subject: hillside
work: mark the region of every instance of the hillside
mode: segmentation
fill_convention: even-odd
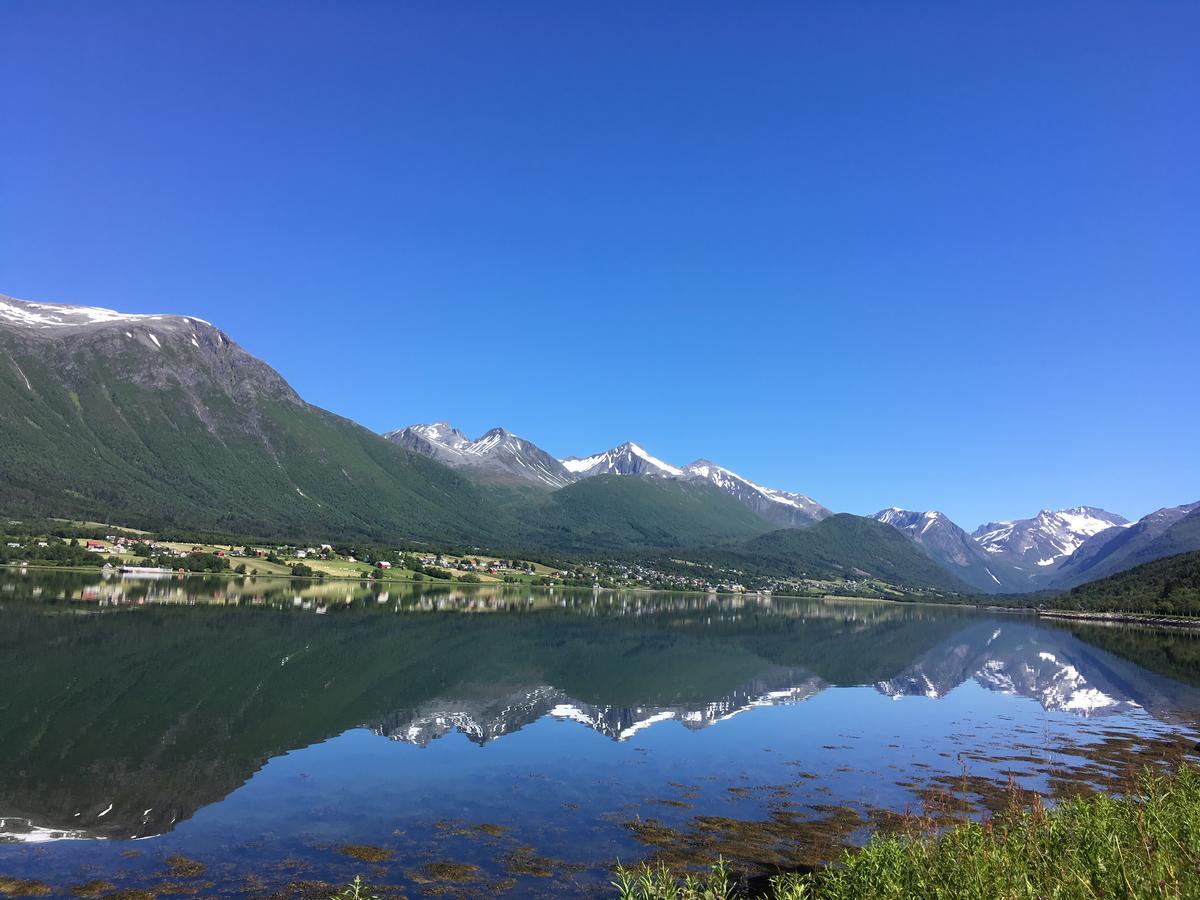
[[[1102,579],[1081,585],[1056,598],[1051,604],[1054,608],[1085,611],[1111,611],[1134,612],[1161,615],[1200,615],[1200,551],[1192,551],[1153,561]]]
[[[521,533],[525,541],[564,550],[697,547],[730,542],[762,533],[772,527],[739,501],[712,485],[667,479],[626,477],[619,475],[598,475],[512,508],[516,517],[526,523]]]
[[[339,536],[473,539],[498,531],[498,517],[480,488],[451,469],[395,446],[350,421],[305,403],[275,371],[240,348],[219,330],[199,320],[173,316],[143,317],[0,298],[6,316],[0,316],[0,505],[9,515],[66,516],[154,528],[179,527],[268,536]]]
[[[945,590],[966,592],[971,589],[962,581],[947,572],[897,529],[872,519],[846,514],[836,514],[807,529],[788,529],[773,531],[747,541],[743,547],[746,553],[764,563],[778,566],[789,572],[814,577],[851,577],[863,573],[898,585],[928,587]]]

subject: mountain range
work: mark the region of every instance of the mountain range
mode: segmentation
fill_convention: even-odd
[[[812,525],[831,515],[831,511],[807,496],[760,485],[710,461],[701,459],[683,467],[677,467],[654,456],[637,443],[627,442],[609,450],[585,457],[571,456],[558,460],[535,444],[501,428],[493,428],[477,440],[470,440],[461,430],[446,422],[408,426],[384,434],[388,440],[451,466],[470,469],[486,478],[501,480],[510,479],[552,489],[601,475],[641,476],[711,484],[733,497],[770,523],[789,528]]]
[[[900,529],[941,566],[979,590],[989,593],[1017,593],[1039,590],[1062,590],[1164,557],[1200,549],[1200,502],[1157,510],[1134,523],[1106,510],[1084,506],[1055,511],[1043,510],[1030,519],[984,524],[970,535],[939,511],[916,512],[893,507],[876,513],[874,518]]]
[[[1171,554],[1200,548],[1200,503],[1162,509],[1134,523],[1093,506],[1042,512],[1028,520],[987,523],[970,535],[941,513],[886,509],[869,518],[837,514],[802,493],[768,487],[704,458],[678,467],[632,442],[586,456],[559,457],[500,427],[474,440],[447,423],[409,426],[381,435],[304,401],[273,368],[247,353],[220,329],[197,317],[128,314],[100,308],[29,302],[0,295],[0,510],[10,515],[112,521],[135,527],[265,537],[403,540],[593,554],[670,553],[733,560],[749,569],[822,576],[870,577],[937,589],[1005,593],[1069,587]]]

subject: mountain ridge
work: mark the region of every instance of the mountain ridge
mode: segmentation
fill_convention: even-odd
[[[763,486],[706,459],[700,459],[684,467],[678,467],[655,456],[635,442],[626,442],[609,450],[586,457],[573,456],[556,459],[532,442],[515,436],[501,428],[494,428],[473,442],[459,429],[447,422],[412,425],[384,433],[387,439],[450,465],[470,470],[486,477],[506,477],[534,481],[551,488],[559,488],[592,477],[614,475],[673,479],[688,482],[707,482],[734,497],[766,521],[778,527],[806,527],[828,517],[832,512],[806,495]],[[505,461],[495,458],[489,448],[489,435],[505,435],[510,445],[519,442]]]
[[[1025,576],[1005,560],[991,559],[985,550],[961,528],[940,511],[933,510],[920,512],[891,507],[875,514],[871,518],[897,529],[921,548],[928,556],[971,586],[986,593],[1027,590]]]

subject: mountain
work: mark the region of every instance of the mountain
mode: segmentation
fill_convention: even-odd
[[[1043,510],[1033,518],[1007,522],[993,522],[982,525],[971,535],[986,552],[996,559],[1006,561],[1031,573],[1037,578],[1035,566],[1048,571],[1073,553],[1088,539],[1107,529],[1128,524],[1128,519],[1095,507],[1080,506],[1058,511]]]
[[[638,444],[630,442],[588,457],[568,457],[558,461],[536,445],[497,427],[474,442],[449,422],[409,426],[386,433],[384,437],[396,444],[453,467],[467,469],[486,480],[526,481],[553,489],[601,475],[653,477],[711,484],[733,497],[769,523],[779,527],[806,527],[831,515],[831,511],[805,495],[762,486],[710,461],[702,459],[680,468],[655,457]]]
[[[61,516],[155,528],[179,528],[265,536],[419,537],[426,539],[465,540],[496,533],[501,520],[477,485],[442,465],[398,447],[350,421],[304,402],[276,371],[243,350],[220,330],[196,317],[124,314],[105,309],[27,302],[0,295],[0,506],[10,515]]]
[[[876,513],[872,518],[895,528],[912,540],[932,559],[942,567],[976,589],[987,593],[1028,590],[1030,586],[1027,578],[1005,560],[992,557],[962,529],[940,511],[916,512],[893,507]]]
[[[522,509],[522,519],[526,524],[524,541],[563,550],[618,550],[622,548],[695,548],[723,544],[760,534],[772,526],[732,497],[709,484],[657,478],[631,478],[601,474],[529,501]]]
[[[385,433],[384,438],[400,446],[449,465],[464,464],[464,451],[472,442],[463,432],[446,422],[415,425]]]
[[[562,488],[577,479],[561,463],[536,445],[502,428],[493,428],[474,442],[447,422],[425,425],[415,425],[384,434],[385,439],[454,467],[469,467],[491,477],[531,482],[550,488]]]
[[[628,442],[612,449],[586,458],[571,457],[561,460],[562,465],[577,478],[584,478],[607,474],[672,477],[679,478],[683,473],[681,469],[664,462],[651,455],[636,443]]]
[[[706,459],[700,459],[681,469],[655,457],[636,443],[626,443],[612,449],[586,458],[571,457],[561,460],[564,467],[581,479],[603,474],[646,476],[677,479],[697,483],[708,483],[733,497],[771,524],[782,527],[807,527],[831,515],[831,511],[807,496],[762,486]]]
[[[771,523],[784,527],[806,527],[830,516],[832,512],[807,496],[766,487],[754,483],[733,472],[707,460],[701,459],[683,468],[681,478],[693,481],[707,481],[729,494]]]
[[[967,585],[938,564],[895,528],[873,519],[846,514],[835,514],[807,529],[788,529],[773,531],[747,541],[744,547],[753,555],[795,573],[812,577],[874,577],[894,584],[954,591],[969,591]]]
[[[1180,553],[1200,549],[1200,502],[1156,510],[1130,526],[1109,529],[1098,533],[1084,544],[1056,570],[1053,586],[1066,588],[1107,576],[1143,563]]]

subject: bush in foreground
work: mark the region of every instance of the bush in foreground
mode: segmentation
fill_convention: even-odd
[[[1054,809],[1013,810],[982,823],[964,822],[937,836],[874,837],[863,849],[847,852],[840,864],[806,875],[783,875],[772,880],[769,895],[777,900],[849,900],[853,898],[1060,898],[1155,898],[1200,897],[1200,771],[1186,766],[1173,776],[1143,773],[1137,790],[1123,798],[1098,795],[1066,800]],[[707,875],[678,878],[664,867],[619,868],[615,886],[622,900],[719,900],[738,896],[736,883],[730,878],[722,860]]]

